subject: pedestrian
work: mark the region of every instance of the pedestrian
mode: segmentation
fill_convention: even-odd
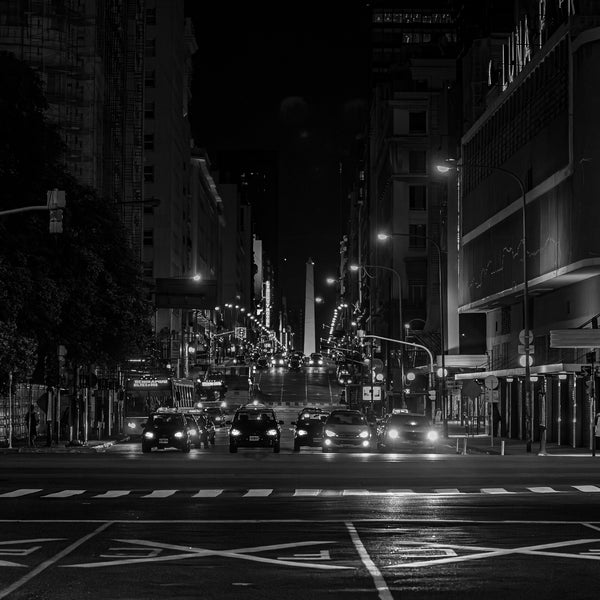
[[[28,428],[28,433],[29,445],[35,447],[36,443],[37,434],[38,420],[34,404],[32,403],[29,408],[26,419],[26,423]]]
[[[498,407],[497,403],[493,403],[493,413],[492,417],[493,421],[493,435],[497,437],[501,437],[501,428],[502,418],[500,413]]]

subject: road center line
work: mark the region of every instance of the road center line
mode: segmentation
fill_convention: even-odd
[[[25,584],[46,569],[66,556],[93,537],[100,533],[112,525],[114,521],[110,521],[105,523],[90,533],[82,537],[52,557],[43,562],[26,575],[6,588],[0,591],[0,599],[4,598]]]
[[[355,526],[351,522],[346,522],[345,524],[354,545],[363,563],[373,578],[380,600],[393,600],[393,597],[380,571],[370,557],[356,530]]]

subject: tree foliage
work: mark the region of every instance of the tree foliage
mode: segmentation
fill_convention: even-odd
[[[10,369],[20,377],[29,376],[35,365],[34,380],[41,382],[47,381],[47,370],[54,370],[58,343],[67,347],[67,358],[75,364],[114,364],[142,351],[150,336],[150,307],[143,290],[140,266],[129,245],[127,234],[112,200],[98,197],[94,190],[81,186],[63,169],[61,158],[64,147],[56,130],[44,117],[45,101],[39,80],[27,66],[9,54],[0,55],[0,210],[46,204],[46,191],[55,188],[65,190],[67,200],[63,234],[50,234],[48,211],[30,212],[0,216],[0,382]]]

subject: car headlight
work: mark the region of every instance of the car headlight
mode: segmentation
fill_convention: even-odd
[[[319,365],[322,365],[323,363],[322,359],[321,361],[320,359],[318,362]]]
[[[329,437],[336,437],[337,435],[335,431],[328,429],[325,430],[325,435]]]
[[[154,437],[154,433],[152,432],[145,432],[144,435],[145,438],[148,439],[153,439]]]
[[[307,435],[307,431],[303,429],[300,429],[296,431],[298,436],[303,436]]]
[[[241,431],[235,428],[230,430],[230,435],[235,436],[239,436],[241,435]]]
[[[369,431],[365,430],[359,433],[359,437],[364,439],[369,437]]]
[[[265,433],[269,436],[276,436],[278,432],[277,431],[276,429],[270,429]]]
[[[432,430],[427,433],[427,439],[430,441],[435,441],[438,439],[439,435],[437,431]]]
[[[394,429],[392,429],[387,432],[387,436],[391,439],[397,439],[399,438],[399,434],[398,430]]]
[[[131,429],[135,429],[136,425],[136,423],[134,422],[128,422],[127,426]]]
[[[182,433],[184,432],[178,431],[174,433],[174,437],[179,439],[183,438],[184,434]]]

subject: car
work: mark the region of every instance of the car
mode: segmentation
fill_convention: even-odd
[[[189,412],[184,412],[184,416],[193,418],[196,424],[197,430],[197,441],[194,445],[198,447],[204,446],[204,448],[215,445],[215,424],[213,420],[204,410],[196,409],[190,409]]]
[[[270,365],[270,358],[264,355],[261,355],[261,356],[257,358],[255,365],[257,369],[264,369],[269,367]]]
[[[276,367],[282,367],[286,365],[287,361],[286,357],[284,353],[275,353],[271,358],[271,366]]]
[[[205,415],[214,422],[214,427],[224,427],[228,416],[226,412],[220,407],[205,407],[204,410]]]
[[[324,364],[324,360],[322,354],[318,353],[311,353],[309,357],[308,358],[308,365],[311,366],[323,366]]]
[[[285,422],[277,419],[275,412],[264,404],[254,403],[244,405],[237,410],[232,421],[226,421],[230,424],[229,435],[229,451],[233,453],[237,452],[239,447],[258,448],[256,447],[272,448],[274,453],[280,453],[281,425]]]
[[[341,448],[351,448],[369,451],[376,447],[376,437],[373,433],[368,421],[363,413],[357,410],[345,409],[338,409],[331,411],[324,424],[324,432],[322,446],[322,451],[327,452]]]
[[[328,416],[329,412],[317,407],[305,407],[299,412],[296,420],[291,423],[294,427],[294,451],[300,451],[302,446],[321,446],[323,439],[323,435],[324,423]]]
[[[194,435],[192,434],[193,426],[184,416],[184,414],[175,409],[160,410],[149,415],[147,420],[144,424],[142,435],[142,452],[147,453],[154,449],[176,448],[184,452],[189,452],[191,447],[194,442]]]
[[[380,452],[419,447],[436,451],[439,438],[439,433],[433,426],[430,420],[426,415],[414,413],[401,409],[395,409],[378,425],[377,438],[377,447]]]
[[[291,356],[288,362],[288,369],[291,371],[300,371],[302,368],[302,361],[296,356]]]

